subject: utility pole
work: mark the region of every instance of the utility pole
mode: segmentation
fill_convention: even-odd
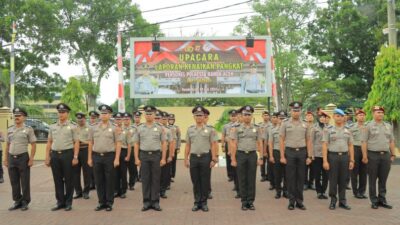
[[[388,5],[387,9],[388,19],[388,31],[389,45],[397,48],[397,31],[396,24],[395,5],[395,0],[387,0]]]

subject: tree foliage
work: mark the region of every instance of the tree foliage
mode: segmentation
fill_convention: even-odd
[[[61,102],[62,102],[68,105],[71,109],[70,113],[70,117],[74,119],[75,117],[75,113],[78,112],[86,112],[86,108],[84,102],[84,92],[82,88],[78,79],[74,77],[71,77],[65,88],[62,93],[61,98]]]

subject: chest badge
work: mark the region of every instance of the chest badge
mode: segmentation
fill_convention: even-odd
[[[107,130],[110,132],[112,132],[112,129],[110,128]]]
[[[203,131],[206,133],[208,133],[208,130],[206,129]]]
[[[254,127],[253,130],[254,134],[256,131],[256,129]]]
[[[158,129],[156,128],[154,128],[154,131],[158,131]]]

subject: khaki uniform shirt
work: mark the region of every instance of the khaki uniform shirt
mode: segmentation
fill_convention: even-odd
[[[263,140],[263,130],[258,125],[250,124],[250,126],[246,126],[242,123],[241,125],[231,130],[230,134],[230,138],[233,140],[237,140],[237,151],[257,151],[257,141],[262,140]]]
[[[52,144],[51,149],[57,151],[61,151],[71,149],[75,148],[74,147],[74,142],[79,140],[76,130],[76,126],[74,125],[69,121],[65,122],[66,123],[62,124],[61,125],[59,121],[51,125],[50,126],[48,139],[52,139],[53,143]]]
[[[298,122],[294,123],[291,117],[290,119],[284,120],[281,125],[280,132],[280,136],[285,138],[285,146],[287,147],[294,148],[298,148],[307,147],[307,142],[306,144],[308,133],[309,133],[307,124],[303,121],[300,119]]]
[[[349,127],[350,132],[352,133],[354,142],[353,144],[356,146],[361,146],[361,140],[363,135],[362,133],[364,132],[365,128],[365,124],[364,124],[361,126],[358,125],[358,123],[352,123]]]
[[[200,128],[197,128],[196,125],[192,125],[187,129],[186,140],[187,143],[190,143],[190,152],[193,154],[201,154],[210,152],[212,145],[212,143],[218,141],[218,136],[214,133],[216,133],[215,130],[206,125]]]
[[[314,157],[318,157],[322,158],[323,157],[322,152],[322,147],[323,141],[322,143],[324,129],[326,129],[330,127],[331,126],[327,127],[321,128],[317,122],[311,129],[310,131],[310,135],[311,143],[313,147],[313,151]]]
[[[362,142],[367,142],[367,149],[370,151],[390,151],[390,142],[395,140],[394,139],[393,129],[392,126],[388,123],[384,122],[380,123],[376,123],[375,121],[372,121],[367,124],[365,128],[365,132],[363,134]]]
[[[167,140],[166,134],[163,128],[159,124],[155,123],[153,123],[149,128],[146,124],[142,124],[138,126],[136,134],[134,136],[134,143],[138,142],[139,144],[139,149],[142,151],[152,151],[161,150],[161,144],[162,142]]]
[[[328,143],[328,151],[331,152],[348,152],[349,150],[348,145],[353,143],[353,137],[350,131],[346,128],[344,127],[340,127],[332,126],[324,130],[323,138],[322,141]]]
[[[271,127],[269,130],[268,138],[269,136],[269,141],[272,141],[273,150],[279,150],[280,148],[280,139],[279,135],[280,131],[280,125],[275,125],[277,126],[271,126]]]
[[[20,128],[18,128],[14,126],[8,129],[7,137],[7,141],[10,145],[9,152],[12,155],[20,155],[20,154],[28,152],[28,145],[37,141],[36,136],[35,136],[33,128],[24,125]]]
[[[93,152],[99,153],[114,152],[116,151],[115,147],[116,143],[122,141],[122,138],[121,131],[118,131],[117,127],[113,126],[110,122],[106,125],[108,126],[102,127],[102,123],[100,123],[92,127],[89,134],[89,140],[93,141]]]

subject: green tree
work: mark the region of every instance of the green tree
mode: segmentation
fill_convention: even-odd
[[[384,106],[385,110],[385,119],[389,121],[394,125],[395,135],[397,143],[397,146],[399,146],[400,136],[399,127],[400,113],[400,89],[399,91],[400,83],[400,51],[394,47],[382,47],[379,54],[376,59],[374,71],[374,81],[364,107],[367,113],[368,118],[371,118],[371,108],[376,105]]]
[[[65,103],[71,108],[70,115],[71,119],[75,119],[75,113],[78,112],[86,112],[86,108],[84,102],[84,92],[82,88],[78,79],[74,77],[71,77],[65,88],[62,93],[61,98],[61,102]]]
[[[273,47],[276,69],[275,71],[276,75],[278,99],[278,104],[285,108],[296,97],[295,92],[303,78],[304,70],[307,65],[307,60],[304,48],[306,43],[307,31],[306,25],[309,20],[309,15],[312,14],[315,5],[313,0],[305,0],[301,2],[296,0],[270,0],[266,1],[254,1],[253,10],[261,15],[250,16],[240,19],[240,23],[235,29],[235,33],[240,34],[247,34],[249,31],[255,35],[267,35],[266,22],[266,18],[270,17],[271,31],[274,45]]]

